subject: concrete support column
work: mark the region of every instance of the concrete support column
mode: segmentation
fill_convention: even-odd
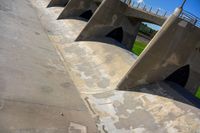
[[[85,12],[89,10],[91,10],[93,14],[95,11],[98,7],[98,6],[94,0],[70,0],[68,4],[66,6],[63,11],[58,18],[59,19],[74,18],[78,17]]]
[[[139,30],[141,23],[139,20],[135,19],[130,19],[131,21],[132,29],[128,29],[130,30],[128,34],[124,36],[124,44],[126,44],[127,49],[131,51],[134,45],[134,43],[136,40]]]
[[[131,50],[132,47],[135,40],[136,36],[138,32],[139,26],[141,22],[137,19],[131,20],[126,16],[124,14],[128,7],[128,5],[124,3],[119,0],[104,0],[99,7],[91,19],[83,30],[80,34],[76,40],[76,41],[95,40],[100,40],[100,39],[97,38],[101,38],[101,40],[104,40],[102,38],[105,38],[107,34],[118,28],[122,28],[123,29],[122,42],[119,43],[122,43],[127,49]]]
[[[65,7],[69,0],[51,0],[48,6],[46,7],[57,7],[55,6],[61,7]]]
[[[155,36],[148,45],[147,47],[143,52],[138,58],[135,63],[126,75],[119,84],[117,88],[121,90],[125,90],[132,89],[137,86],[151,83],[164,80],[165,79],[174,72],[178,69],[182,67],[187,64],[188,59],[199,40],[198,34],[197,34],[195,29],[199,29],[193,25],[183,20],[178,17],[181,11],[181,9],[177,9],[174,14],[170,17],[168,19],[164,24],[161,29]]]

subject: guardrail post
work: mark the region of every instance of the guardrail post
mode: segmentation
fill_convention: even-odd
[[[165,17],[167,13],[167,10],[163,16]]]
[[[161,9],[157,9],[156,15],[158,15],[158,14],[160,10]]]
[[[152,6],[149,11],[150,13],[152,10]]]
[[[139,8],[140,4],[139,2],[137,8]]]
[[[146,3],[143,8],[143,10],[147,11],[146,10]]]
[[[131,6],[131,0],[129,0],[128,3],[129,6]]]
[[[132,4],[132,7],[134,7],[135,3],[134,1]]]
[[[196,25],[198,20],[196,18],[194,21],[194,25]]]

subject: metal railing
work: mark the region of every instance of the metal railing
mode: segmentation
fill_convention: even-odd
[[[196,16],[192,14],[191,13],[184,10],[184,12],[183,10],[179,17],[182,19],[183,19],[192,24],[200,28],[200,18],[199,18]]]
[[[156,15],[160,17],[167,17],[171,14],[168,14],[168,12],[160,9],[161,8],[154,8],[145,4],[136,2],[135,0],[120,0],[123,2],[130,6],[130,7],[135,8],[142,9],[142,10],[152,14]],[[184,10],[184,12],[183,10],[179,17],[196,26],[200,28],[200,18],[199,18],[196,16]]]
[[[159,8],[154,8],[145,4],[136,2],[137,1],[131,0],[120,0],[123,2],[130,6],[130,7],[135,8],[142,9],[142,10],[152,14],[156,15],[160,17],[168,17],[168,12],[163,10]]]

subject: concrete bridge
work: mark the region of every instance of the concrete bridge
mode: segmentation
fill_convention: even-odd
[[[59,18],[82,17],[80,14],[91,9],[92,11],[91,17],[88,17],[89,21],[77,37],[76,41],[100,41],[117,45],[126,49],[131,50],[139,29],[141,22],[150,22],[162,26],[161,30],[160,30],[148,45],[148,46],[142,54],[136,61],[133,66],[118,86],[118,89],[126,90],[137,86],[164,80],[170,79],[184,87],[194,94],[196,90],[200,84],[200,71],[196,69],[200,64],[196,62],[198,62],[199,55],[193,53],[196,53],[200,42],[199,38],[200,30],[198,27],[198,18],[186,12],[179,8],[168,19],[164,16],[160,16],[144,10],[133,7],[130,5],[131,1],[109,0],[100,1],[88,0],[83,0],[79,2],[75,0],[70,0],[67,5],[65,2],[65,7],[61,14]],[[176,75],[180,68],[182,71],[182,66],[185,71],[185,79],[179,80],[184,75]],[[54,3],[56,0],[53,0],[49,3]],[[173,77],[174,72],[176,77]],[[63,2],[60,1],[61,5]],[[175,34],[170,34],[172,32]],[[107,39],[111,38],[112,40]]]
[[[200,67],[199,52],[199,47],[200,43],[199,36],[200,33],[199,24],[200,19],[191,14],[182,10],[182,8],[178,8],[168,19],[166,16],[159,15],[146,10],[145,8],[141,9],[131,6],[131,1],[109,0],[100,1],[86,0],[79,2],[75,0],[71,0],[66,4],[64,9],[58,19],[81,18],[83,14],[87,16],[84,20],[89,20],[88,22],[76,39],[76,41],[97,41],[104,42],[108,44],[113,44],[131,51],[139,29],[141,22],[148,22],[159,25],[163,28],[155,35],[144,51],[136,60],[132,67],[120,82],[117,87],[117,89],[124,90],[131,90],[138,86],[145,85],[162,81],[172,82],[187,90],[189,92],[194,95],[199,87],[200,85],[200,72],[198,68]],[[91,10],[89,17],[85,13],[89,10]],[[195,99],[191,98],[194,103],[200,104]]]
[[[62,133],[71,132],[96,133],[100,132],[117,133],[143,132],[156,133],[167,133],[176,132],[187,133],[200,131],[200,124],[199,99],[196,99],[193,95],[198,89],[200,85],[200,54],[199,23],[198,18],[179,8],[173,13],[170,17],[166,18],[143,8],[144,10],[139,9],[129,1],[112,0],[96,1],[78,0],[62,1],[58,0],[53,2],[49,0],[0,0],[0,40],[1,38],[0,48],[0,132],[5,133],[28,132],[32,133],[57,132]],[[139,25],[144,21],[151,22],[162,26],[160,31],[154,37],[140,56],[138,57],[129,51],[135,39]],[[64,18],[57,20],[61,13],[63,13]],[[92,9],[92,13],[86,11]],[[46,8],[48,4],[51,8]],[[86,21],[87,16],[90,21]]]
[[[142,88],[151,94],[155,94],[149,86],[154,85],[159,82],[169,83],[170,88],[167,87],[162,90],[159,83],[156,89],[156,94],[164,96],[166,92],[170,91],[171,89],[181,93],[181,97],[183,96],[198,108],[199,104],[198,100],[191,96],[195,94],[200,85],[200,60],[199,56],[200,38],[199,40],[200,30],[198,26],[199,20],[198,18],[182,10],[182,8],[177,8],[176,11],[167,18],[148,11],[136,8],[130,6],[130,1],[110,0],[105,0],[98,4],[93,1],[91,5],[95,4],[92,15],[89,20],[77,36],[74,43],[70,47],[66,47],[62,52],[64,56],[67,52],[78,53],[88,53],[87,61],[81,59],[77,53],[77,58],[71,59],[71,55],[67,54],[66,61],[69,60],[74,64],[79,65],[94,66],[96,67],[86,67],[88,70],[79,70],[76,68],[72,71],[81,71],[81,73],[88,73],[92,72],[91,76],[93,80],[89,80],[91,83],[97,81],[97,85],[100,83],[98,81],[102,81],[101,77],[105,78],[105,75],[110,76],[109,80],[111,79],[109,87],[106,87],[107,80],[103,80],[103,87],[110,91],[111,88],[117,90],[126,91],[141,92],[140,88]],[[113,44],[126,49],[129,50],[133,47],[133,43],[138,33],[138,30],[141,22],[150,22],[161,26],[161,29],[150,42],[147,47],[140,56],[136,59],[128,55],[127,52],[120,49],[117,50],[109,45]],[[63,18],[63,19],[80,17],[80,13],[71,13],[68,3],[62,12],[59,18]],[[84,0],[79,3],[74,1],[73,10],[80,6]],[[99,87],[94,86],[91,88],[97,88],[94,92],[99,92],[103,91]],[[174,92],[169,92],[177,95],[172,97],[176,99],[182,99]],[[87,84],[90,76],[85,79]],[[106,43],[100,45],[97,41]],[[94,101],[95,107],[100,107]],[[102,74],[105,70],[109,72]],[[108,93],[102,96],[107,97]],[[83,11],[88,11],[88,7]],[[97,55],[99,59],[95,59]],[[99,94],[100,98],[103,94]],[[126,65],[128,61],[130,64]],[[75,76],[77,81],[77,76]],[[156,104],[155,106],[160,106]]]
[[[115,0],[103,1],[101,5],[100,6],[101,1],[89,0],[70,0],[67,5],[65,1],[60,0],[60,5],[64,5],[65,7],[64,9],[58,18],[58,19],[77,18],[75,19],[89,20],[92,16],[92,18],[76,40],[78,41],[95,40],[100,40],[104,41],[108,40],[104,37],[110,37],[120,43],[124,45],[120,46],[123,47],[129,50],[131,50],[135,41],[141,22],[148,22],[162,26],[166,19],[166,17],[164,16],[157,15],[151,12],[144,10],[138,8],[132,7],[125,2],[119,0]],[[58,0],[52,0],[49,5],[53,5],[57,6]],[[98,12],[95,12],[97,8],[98,8]],[[118,35],[114,33],[117,31]]]

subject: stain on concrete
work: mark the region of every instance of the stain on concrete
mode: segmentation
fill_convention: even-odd
[[[43,86],[39,89],[41,89],[41,91],[48,94],[48,93],[52,93],[53,89],[49,86]]]
[[[72,87],[72,83],[68,82],[64,82],[66,83],[62,83],[61,86],[61,87],[66,88],[70,87],[71,85]]]
[[[36,35],[40,35],[40,33],[39,32],[35,32]]]
[[[99,83],[97,83],[100,88],[105,88],[109,86],[110,84],[110,79],[103,77],[97,82]]]
[[[4,108],[5,104],[4,100],[2,99],[0,99],[0,110],[2,110]]]
[[[6,12],[11,11],[11,9],[5,6],[0,4],[0,9],[1,11],[5,11]]]
[[[87,133],[87,129],[86,126],[72,122],[71,122],[69,126],[68,131],[70,133]]]

